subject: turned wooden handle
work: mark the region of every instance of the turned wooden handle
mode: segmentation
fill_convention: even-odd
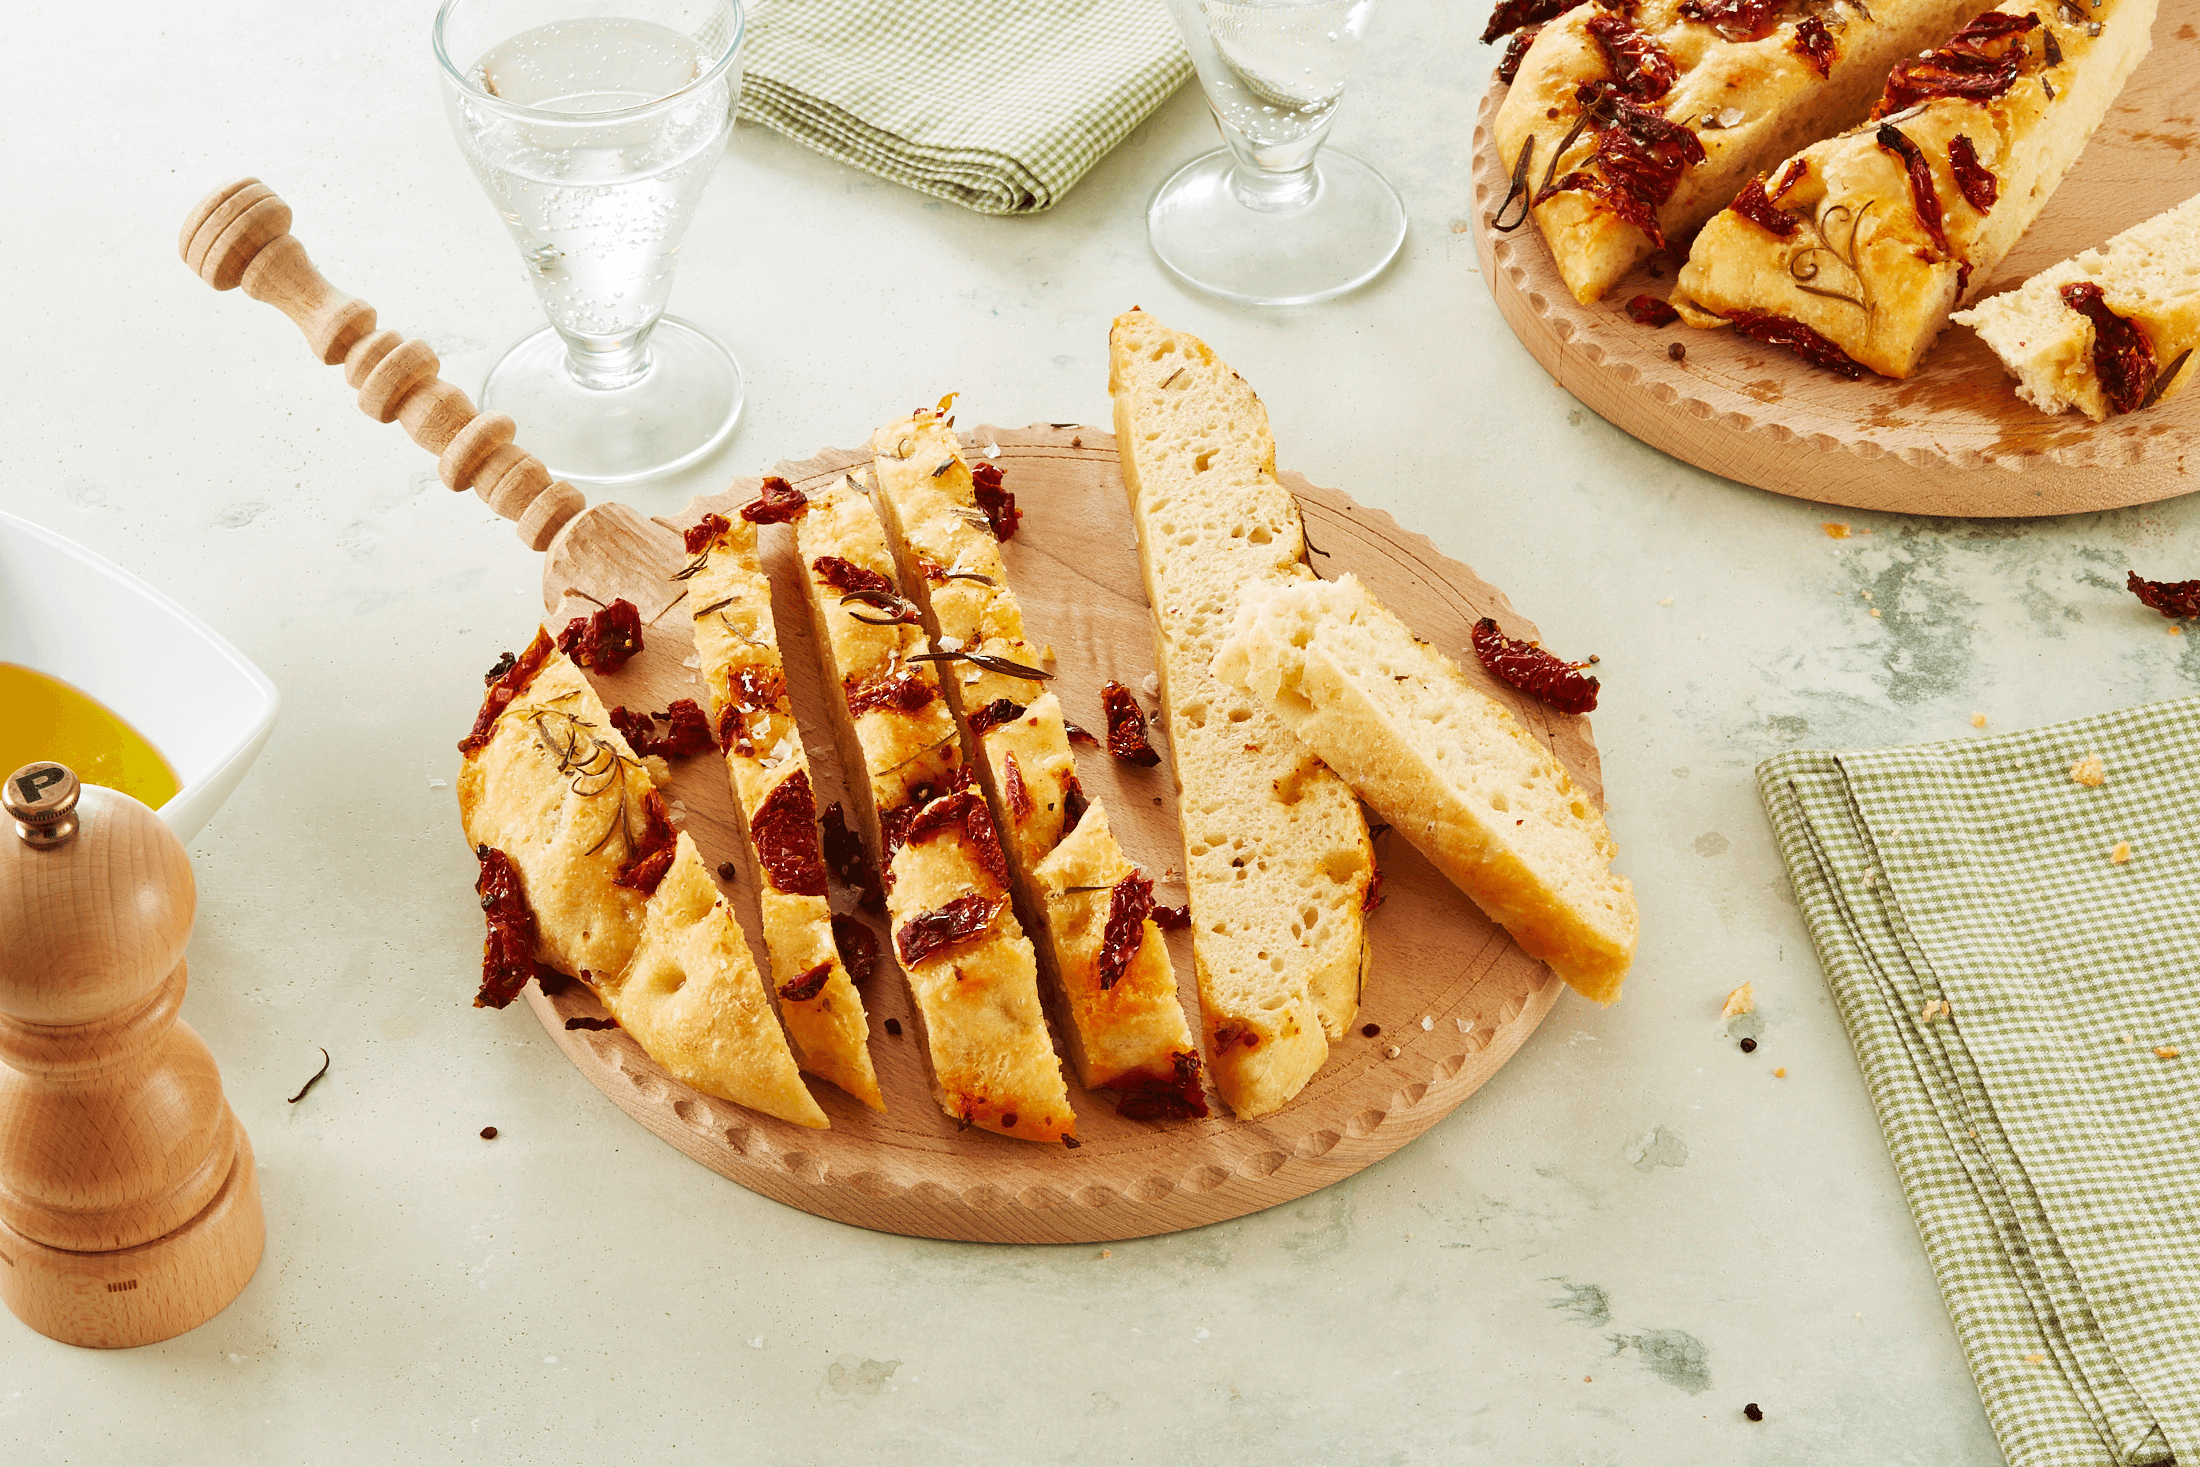
[[[299,326],[316,357],[325,365],[343,364],[347,383],[358,391],[360,409],[381,423],[399,422],[417,444],[438,455],[441,480],[453,490],[472,488],[496,513],[517,522],[519,538],[533,550],[546,550],[560,529],[587,505],[582,494],[512,442],[516,426],[506,414],[479,414],[464,392],[438,376],[440,361],[426,342],[377,328],[374,308],[339,291],[323,278],[291,230],[290,207],[258,179],[248,178],[215,190],[201,201],[183,224],[179,245],[183,261],[216,291],[242,287],[249,296],[276,306]]]

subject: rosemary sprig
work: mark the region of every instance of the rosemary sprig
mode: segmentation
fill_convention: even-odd
[[[2165,370],[2158,373],[2152,386],[2135,411],[2142,411],[2154,405],[2184,367],[2193,353],[2189,347]]]
[[[991,654],[957,651],[911,654],[906,660],[942,663],[957,661],[966,661],[984,670],[1007,676],[1039,681],[1050,680],[1055,674]]]
[[[857,590],[842,595],[840,603],[844,607],[857,603],[888,613],[883,619],[870,618],[854,611],[849,613],[853,619],[872,626],[919,625],[918,610],[912,603],[890,592],[871,590]]]
[[[957,735],[952,734],[919,750],[907,758],[886,769],[871,771],[871,777],[882,778],[893,774],[931,753],[955,741]]]

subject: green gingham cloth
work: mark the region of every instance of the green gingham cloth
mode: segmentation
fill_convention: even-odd
[[[1789,752],[1758,767],[1759,787],[1936,1278],[2010,1467],[2131,1467],[2175,1461],[2200,1467],[2200,699],[2186,699],[2004,736],[1868,752]],[[2101,758],[2106,781],[2090,788],[2072,779],[2072,766],[2090,753]]]
[[[1191,74],[1191,65],[1163,0],[754,0],[747,19],[741,116],[773,128],[837,160],[984,214],[1022,214],[1048,209]]]

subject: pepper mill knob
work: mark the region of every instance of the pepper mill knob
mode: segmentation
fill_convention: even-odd
[[[179,1014],[187,980],[184,956],[196,905],[188,855],[157,814],[126,794],[80,783],[65,766],[41,762],[14,771],[0,794],[14,829],[0,828],[0,1299],[32,1328],[67,1343],[107,1348],[149,1343],[182,1333],[218,1313],[248,1282],[262,1253],[264,1225],[250,1142],[225,1101],[213,1056]]]

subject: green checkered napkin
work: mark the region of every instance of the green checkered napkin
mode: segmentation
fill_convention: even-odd
[[[1860,753],[1791,752],[1759,766],[1759,787],[1928,1254],[1996,1433],[2012,1467],[2200,1463],[2200,699],[2187,699],[2005,736]],[[2072,779],[2072,765],[2090,753],[2101,758],[2106,781],[2090,788]]]
[[[1162,0],[754,0],[744,43],[742,114],[847,164],[986,214],[1028,214],[1052,207],[1104,155],[1180,85],[1192,68]]]

